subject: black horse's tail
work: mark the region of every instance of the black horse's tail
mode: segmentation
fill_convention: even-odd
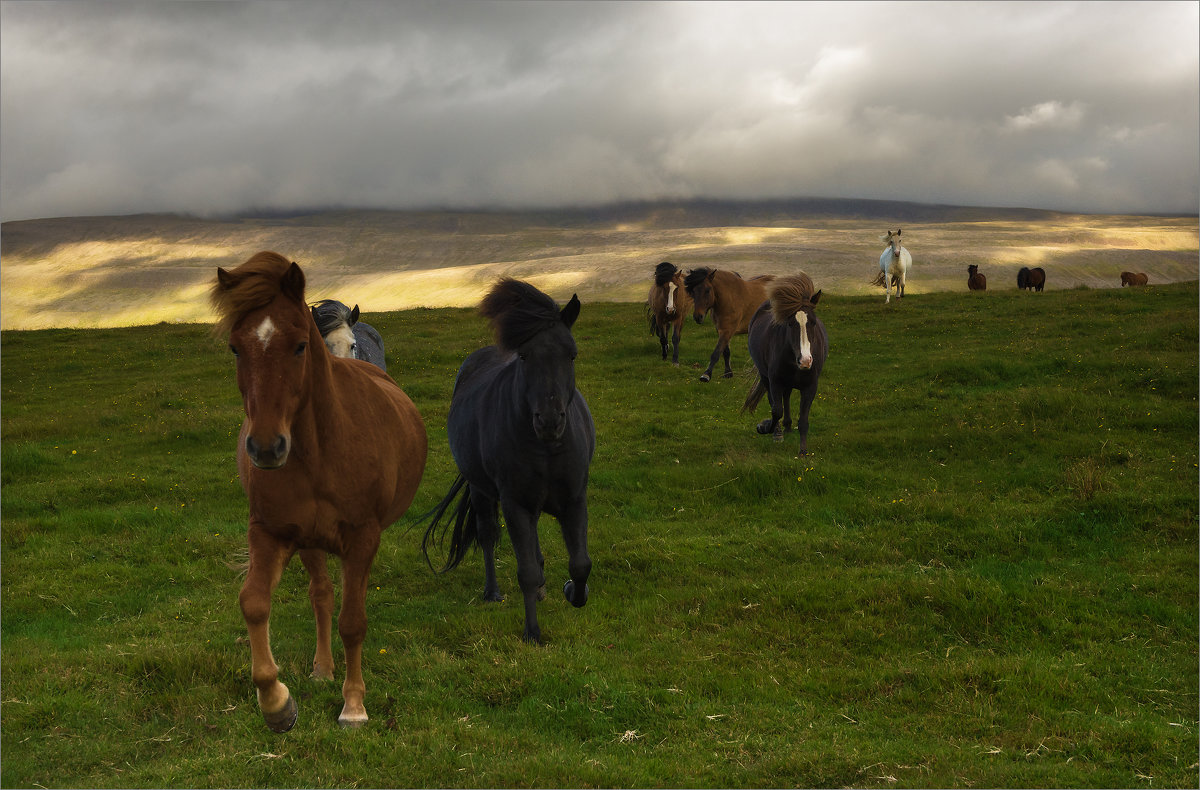
[[[472,511],[469,484],[463,476],[459,475],[444,498],[429,512],[421,516],[418,523],[432,518],[422,540],[422,549],[429,567],[439,573],[445,573],[457,566],[473,544],[477,543],[476,529]],[[441,526],[440,534],[435,535],[444,515],[458,497],[458,501],[454,511],[454,526],[450,538],[450,543],[445,564],[440,570],[435,569],[429,555],[429,544],[434,541],[440,550],[444,540],[446,531],[450,526],[448,522]]]
[[[760,373],[754,386],[748,393],[741,409],[741,413],[749,412],[753,413],[767,390],[766,382]]]

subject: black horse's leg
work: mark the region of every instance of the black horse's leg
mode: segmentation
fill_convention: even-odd
[[[501,601],[505,598],[499,589],[495,570],[494,551],[500,536],[500,527],[496,501],[481,494],[472,487],[470,493],[473,516],[476,520],[476,535],[484,556],[485,584],[482,597],[484,601]]]
[[[802,455],[807,455],[807,435],[809,427],[809,412],[817,391],[817,387],[815,383],[801,390],[801,398],[800,409],[797,416],[797,432],[799,433],[800,441],[799,453]]]
[[[771,398],[773,429],[773,437],[776,442],[782,442],[785,427],[790,427],[790,402],[791,389],[790,385],[779,383],[777,379],[772,381],[771,387],[769,391]]]
[[[587,580],[589,578],[592,564],[587,549],[587,511],[586,500],[582,498],[559,517],[565,545],[568,553],[568,567],[570,578],[564,585],[563,594],[574,607],[581,607],[586,603],[588,596]]]
[[[723,358],[725,367],[725,371],[723,375],[724,378],[733,378],[733,373],[730,362],[731,351],[727,339],[723,354]]]
[[[777,421],[775,414],[775,394],[770,381],[769,377],[765,376],[760,372],[761,381],[766,384],[766,392],[771,413],[768,417],[759,422],[756,428],[757,433],[761,435],[767,435],[775,432]]]
[[[522,638],[526,641],[541,644],[540,627],[537,619],[536,604],[545,596],[543,567],[539,561],[541,555],[537,532],[538,514],[512,502],[503,502],[502,506],[507,527],[517,561],[519,586],[523,595],[525,619]]]

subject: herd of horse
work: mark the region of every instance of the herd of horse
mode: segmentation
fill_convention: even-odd
[[[238,599],[249,634],[252,679],[261,713],[270,730],[284,733],[297,723],[298,708],[271,653],[269,626],[272,595],[293,555],[298,554],[309,576],[309,597],[317,627],[313,677],[331,680],[335,674],[331,642],[334,593],[326,562],[330,553],[341,559],[343,591],[338,626],[346,664],[340,725],[354,727],[367,721],[362,663],[368,577],[384,529],[399,519],[413,502],[427,462],[428,442],[424,421],[413,402],[387,373],[382,336],[360,318],[359,309],[334,300],[306,303],[304,275],[299,265],[274,252],[260,252],[233,270],[219,269],[209,298],[219,318],[214,330],[228,339],[245,414],[237,445],[237,471],[248,502],[249,565]],[[586,604],[591,563],[587,546],[587,484],[596,441],[593,418],[575,382],[576,345],[571,330],[582,309],[577,294],[563,307],[529,283],[502,277],[482,300],[478,311],[491,325],[494,343],[469,354],[458,368],[447,418],[449,445],[458,473],[443,499],[418,521],[427,525],[421,548],[431,569],[430,548],[441,551],[449,533],[442,574],[456,567],[474,545],[483,550],[485,602],[503,600],[493,563],[503,520],[516,555],[518,584],[524,603],[524,640],[541,644],[536,606],[545,596],[544,560],[536,527],[543,512],[559,520],[569,560],[563,595],[577,608]],[[701,380],[709,381],[719,358],[731,378],[730,339],[744,333],[756,376],[741,410],[753,412],[765,394],[771,411],[754,429],[779,441],[792,429],[791,397],[801,393],[795,424],[801,454],[806,454],[809,414],[829,348],[825,326],[815,313],[822,293],[807,274],[744,278],[734,272],[704,267],[685,272],[665,261],[656,267],[646,306],[665,361],[671,342],[673,363],[678,365],[681,328],[689,311],[698,324],[711,312],[719,336]],[[876,283],[902,298],[911,258],[897,232],[888,231]],[[1043,269],[1022,268],[1017,286],[1041,291],[1046,281]],[[987,280],[971,265],[968,286],[983,291]],[[1146,285],[1147,275],[1123,272],[1122,285]]]

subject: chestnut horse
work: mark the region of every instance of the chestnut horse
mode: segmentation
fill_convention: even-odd
[[[981,291],[986,290],[986,277],[978,271],[978,265],[973,264],[968,266],[968,288],[972,291]]]
[[[668,337],[668,329],[672,327],[671,340],[673,346],[672,363],[678,367],[679,361],[679,345],[682,326],[687,314],[692,308],[692,299],[684,287],[684,272],[669,262],[662,262],[655,268],[654,283],[649,292],[647,303],[647,309],[651,332],[657,336],[661,345],[663,359],[667,359]]]
[[[1022,267],[1018,272],[1017,279],[1018,285],[1018,289],[1025,290],[1034,290],[1040,292],[1043,290],[1046,278],[1044,269],[1037,267],[1031,269],[1027,267]]]
[[[800,439],[799,454],[806,454],[810,409],[817,392],[818,379],[828,354],[828,338],[824,325],[814,312],[821,295],[808,275],[802,272],[796,275],[777,279],[768,288],[769,300],[757,310],[750,325],[748,345],[750,355],[758,371],[757,381],[746,397],[742,410],[753,412],[765,393],[768,397],[772,413],[755,427],[759,434],[771,434],[776,442],[783,441],[783,432],[792,430],[790,402],[793,390],[800,390],[801,401],[796,424]]]
[[[762,275],[746,280],[734,272],[704,268],[697,268],[689,272],[684,281],[686,291],[694,301],[694,318],[698,324],[702,324],[705,314],[711,310],[718,333],[718,342],[711,355],[708,367],[699,379],[703,382],[710,382],[716,362],[723,356],[725,367],[724,378],[731,378],[733,374],[730,362],[729,340],[735,335],[747,333],[750,321],[759,305],[766,299],[766,286],[774,279],[774,275]]]
[[[365,599],[369,573],[383,530],[403,514],[412,501],[426,465],[427,439],[423,420],[409,397],[381,369],[364,361],[333,356],[324,343],[304,298],[305,278],[299,266],[274,252],[260,252],[232,271],[219,268],[210,300],[220,316],[216,331],[228,337],[245,412],[237,449],[238,473],[249,503],[248,533],[249,569],[238,599],[250,637],[252,672],[259,706],[268,726],[277,733],[289,730],[297,720],[297,706],[287,687],[280,681],[268,638],[272,594],[293,554],[298,553],[310,577],[309,596],[317,624],[313,676],[332,680],[331,623],[334,595],[327,569],[327,553],[341,557],[343,592],[338,628],[344,647],[346,668],[340,724],[351,727],[367,721],[361,661],[366,628]]]
[[[1121,273],[1121,283],[1122,287],[1129,286],[1145,286],[1148,282],[1148,276],[1144,273],[1135,273],[1126,271]]]

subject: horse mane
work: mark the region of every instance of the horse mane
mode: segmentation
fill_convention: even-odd
[[[797,274],[777,279],[768,286],[767,292],[771,307],[774,323],[779,324],[786,324],[805,306],[813,306],[813,298],[815,291],[814,283],[806,273],[802,272]]]
[[[479,307],[479,313],[489,320],[497,345],[505,351],[515,351],[537,334],[562,322],[559,307],[553,299],[530,284],[508,277],[502,277],[482,301]]]
[[[320,335],[325,336],[343,324],[351,326],[352,310],[345,304],[333,299],[324,299],[314,304],[312,310]]]
[[[655,272],[655,285],[658,287],[663,287],[673,278],[678,269],[674,264],[665,261],[656,265]]]
[[[298,284],[284,280],[285,276],[294,264],[277,252],[263,251],[256,254],[232,271],[218,270],[218,278],[210,293],[210,303],[218,314],[219,320],[214,329],[218,335],[227,335],[240,318],[249,312],[265,306],[287,289],[292,290]],[[299,299],[303,304],[303,274],[299,281]]]
[[[700,267],[689,271],[685,276],[684,282],[685,288],[689,292],[695,287],[707,279],[714,270],[704,267]]]

